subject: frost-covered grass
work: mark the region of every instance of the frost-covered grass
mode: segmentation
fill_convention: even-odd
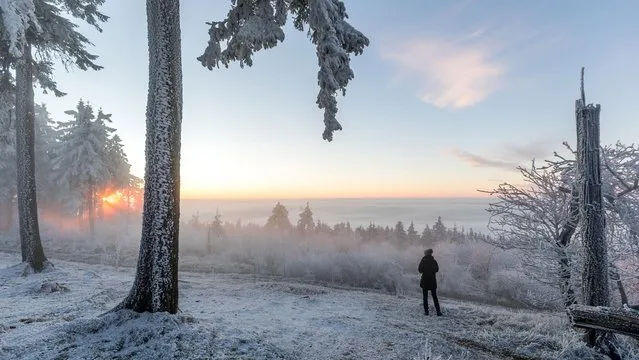
[[[306,237],[270,234],[259,229],[245,230],[240,234],[230,234],[227,239],[213,240],[208,254],[206,230],[182,224],[180,238],[180,266],[181,270],[211,273],[234,273],[291,278],[319,284],[373,289],[396,295],[420,295],[419,278],[416,268],[423,252],[423,247],[398,247],[385,242],[363,243],[354,237],[317,235]],[[517,260],[509,254],[495,249],[484,243],[454,244],[439,243],[433,247],[441,270],[438,276],[439,290],[442,295],[457,298],[516,307],[557,308],[561,304],[558,291],[531,280],[520,271]],[[95,243],[90,241],[87,234],[76,230],[59,230],[57,226],[42,224],[42,237],[46,254],[57,258],[99,264],[132,267],[136,265],[140,231],[139,227],[117,223],[98,223]],[[19,251],[17,234],[0,234],[0,249],[7,251]]]
[[[22,276],[22,266],[14,266],[20,260],[17,254],[0,253],[0,353],[1,359],[183,359],[440,359],[604,359],[580,343],[580,333],[571,329],[564,313],[509,309],[442,298],[443,317],[423,317],[420,297],[398,296],[362,290],[346,290],[248,275],[180,272],[180,313],[175,316],[163,314],[136,314],[126,311],[103,315],[127,294],[133,278],[133,269],[53,260],[56,266],[44,273]],[[624,349],[626,356],[636,356],[628,350],[637,344],[625,339]]]

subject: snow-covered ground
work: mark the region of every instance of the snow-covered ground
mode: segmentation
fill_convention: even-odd
[[[424,317],[419,298],[395,296],[372,291],[332,288],[282,280],[278,281],[246,275],[190,273],[180,273],[180,307],[182,311],[178,316],[124,312],[104,314],[125,296],[131,285],[134,269],[53,260],[55,269],[39,274],[23,276],[18,254],[0,253],[0,359],[11,359],[397,359],[595,359],[599,357],[581,345],[578,334],[569,328],[565,314],[507,310],[503,308],[442,299],[443,317]]]

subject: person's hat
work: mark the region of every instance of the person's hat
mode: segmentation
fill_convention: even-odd
[[[430,255],[433,254],[433,250],[432,249],[429,249],[425,250],[424,254],[426,255]]]

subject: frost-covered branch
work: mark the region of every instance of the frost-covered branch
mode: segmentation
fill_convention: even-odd
[[[37,32],[42,32],[36,14],[36,8],[34,0],[0,0],[0,12],[2,16],[2,40],[9,42],[9,52],[12,56],[17,58],[22,56],[22,50],[23,46],[26,42],[27,33],[29,28],[33,28]]]
[[[334,131],[343,129],[336,118],[337,108],[336,92],[341,91],[344,95],[349,81],[355,77],[350,65],[350,54],[358,55],[363,53],[363,49],[369,45],[369,40],[346,21],[348,17],[343,2],[339,0],[232,0],[232,7],[224,21],[210,22],[209,41],[203,55],[197,58],[209,71],[221,64],[227,67],[232,61],[238,61],[241,67],[253,64],[252,55],[257,51],[274,47],[285,38],[283,29],[289,12],[293,15],[295,27],[299,30],[304,30],[304,24],[308,24],[311,41],[316,45],[316,52],[320,69],[318,73],[318,84],[320,88],[316,103],[320,109],[324,109],[324,119],[325,129],[323,135],[324,140],[332,141]],[[222,43],[226,45],[223,50]]]

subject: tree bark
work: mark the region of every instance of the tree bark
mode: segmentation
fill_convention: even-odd
[[[182,110],[182,87],[179,0],[147,0],[146,6],[147,10],[149,53],[149,82],[146,125],[147,129],[145,154],[146,160],[142,234],[136,275],[132,289],[127,297],[115,310],[125,308],[140,312],[163,312],[176,313],[178,309],[178,254],[180,145]]]
[[[556,244],[558,246],[560,254],[559,264],[560,270],[560,289],[564,298],[564,304],[566,308],[576,303],[576,299],[575,292],[572,285],[572,276],[571,262],[568,253],[566,252],[566,248],[569,244],[579,222],[579,191],[577,185],[573,185],[571,192],[571,199],[569,209],[569,217],[563,227],[561,232],[558,237]]]
[[[34,145],[35,129],[35,120],[31,49],[30,45],[26,44],[23,49],[23,57],[17,61],[16,70],[16,150],[17,172],[17,193],[22,259],[37,272],[43,271],[46,260],[41,242],[39,230],[36,190]]]
[[[96,241],[95,240],[95,188],[94,184],[93,179],[90,178],[88,182],[88,197],[87,195],[88,203],[88,217],[90,236],[92,242]]]
[[[620,298],[622,305],[628,305],[628,299],[626,294],[625,289],[621,280],[621,276],[620,276],[618,268],[615,265],[611,264],[609,269],[610,273],[610,278],[615,281],[616,284],[620,295]]]
[[[0,232],[11,230],[13,210],[12,203],[12,199],[10,198],[5,200],[0,201]]]
[[[609,306],[609,301],[607,248],[605,238],[605,223],[601,185],[599,118],[601,108],[600,105],[586,105],[583,89],[583,68],[582,71],[582,98],[576,101],[577,141],[577,161],[580,166],[579,181],[581,186],[580,197],[580,216],[583,222],[582,233],[583,243],[585,250],[585,261],[583,277],[583,287],[584,305],[595,306]],[[599,346],[597,339],[603,339],[592,329],[587,332],[586,341],[590,346]]]
[[[581,305],[573,305],[567,310],[572,324],[575,327],[599,330],[607,332],[612,332],[639,338],[639,312],[632,310],[619,309],[607,307],[597,307]]]

